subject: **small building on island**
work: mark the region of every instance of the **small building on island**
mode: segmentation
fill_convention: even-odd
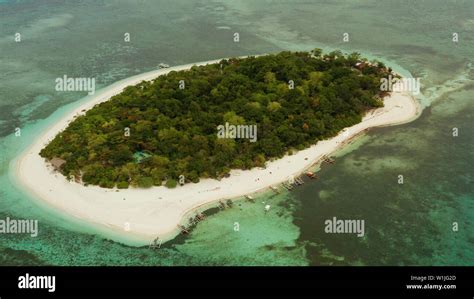
[[[50,162],[54,168],[55,170],[59,171],[64,163],[66,163],[67,162],[63,159],[57,157],[53,157],[50,161]]]
[[[359,70],[362,70],[368,65],[364,62],[358,62],[355,64],[355,68]]]

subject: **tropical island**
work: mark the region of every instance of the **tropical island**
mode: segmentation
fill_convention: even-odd
[[[406,123],[416,118],[421,110],[418,103],[409,93],[398,90],[386,93],[380,91],[380,78],[392,72],[380,62],[369,62],[357,54],[344,55],[338,51],[323,55],[319,49],[311,52],[283,52],[279,54],[244,58],[219,59],[159,69],[124,79],[97,91],[79,102],[72,104],[60,118],[53,117],[50,124],[14,162],[14,178],[39,203],[86,223],[108,238],[132,245],[147,245],[158,237],[163,241],[173,239],[180,231],[180,224],[186,225],[188,218],[228,200],[242,199],[258,192],[283,190],[290,177],[297,177],[331,153],[343,147],[359,134],[373,127]],[[230,124],[241,123],[258,126],[257,138],[220,138],[219,129]],[[185,175],[185,184],[172,188],[181,175]]]
[[[107,188],[115,188],[166,186],[173,189],[179,180],[184,183],[196,183],[205,178],[221,179],[229,175],[232,169],[248,170],[257,167],[265,167],[267,161],[281,158],[286,154],[305,149],[318,142],[335,136],[344,128],[359,124],[367,111],[384,105],[382,100],[388,93],[380,90],[380,80],[392,74],[392,70],[379,61],[368,62],[357,53],[345,55],[338,50],[324,55],[319,48],[309,52],[282,52],[278,54],[254,57],[223,59],[218,63],[192,67],[188,70],[172,71],[151,81],[144,81],[134,86],[129,86],[106,102],[101,103],[76,118],[45,147],[41,150],[40,155],[48,160],[59,162],[57,169],[69,179],[88,185],[96,185]],[[257,126],[259,138],[219,138],[217,128],[225,124]]]

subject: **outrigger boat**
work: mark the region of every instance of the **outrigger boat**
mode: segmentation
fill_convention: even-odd
[[[323,158],[323,162],[325,162],[331,164],[335,163],[335,160],[329,157],[325,156],[321,157]]]
[[[252,202],[254,202],[254,198],[250,195],[245,195],[245,198]]]
[[[201,213],[197,213],[195,218],[198,218],[200,220],[204,220],[205,219],[205,215]]]
[[[288,190],[292,190],[293,188],[293,186],[289,183],[282,183],[282,186]]]
[[[189,234],[189,230],[183,225],[177,225],[179,229],[180,229],[182,234]]]
[[[279,192],[278,188],[274,186],[270,186],[270,187],[275,193],[279,193]]]
[[[158,68],[161,68],[159,69],[164,68],[169,68],[170,66],[169,65],[164,63],[160,63],[158,66]]]
[[[149,248],[153,249],[160,248],[161,246],[162,241],[161,241],[159,237],[156,237],[152,242],[149,247]]]
[[[223,210],[224,209],[226,208],[226,205],[221,201],[219,201],[219,208]]]
[[[295,178],[295,183],[298,185],[303,185],[304,183],[304,181],[299,177],[297,178]]]

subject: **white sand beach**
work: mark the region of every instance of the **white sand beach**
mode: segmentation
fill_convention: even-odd
[[[62,213],[76,217],[88,223],[114,231],[126,237],[143,240],[143,244],[148,244],[157,237],[163,240],[169,240],[179,233],[177,225],[196,209],[218,203],[218,201],[239,197],[266,189],[288,180],[289,176],[299,174],[318,161],[324,155],[329,155],[362,131],[372,127],[404,123],[414,119],[420,114],[420,107],[414,98],[407,93],[394,92],[384,100],[385,106],[369,112],[360,123],[347,129],[334,138],[320,142],[309,148],[275,161],[268,162],[265,169],[257,168],[250,170],[232,170],[230,177],[221,180],[205,179],[196,184],[189,184],[173,189],[162,187],[155,187],[148,189],[128,189],[124,190],[106,189],[95,186],[86,186],[73,182],[69,182],[63,175],[54,172],[52,168],[39,154],[40,150],[72,121],[74,117],[119,93],[127,86],[136,84],[144,80],[150,80],[174,70],[185,70],[194,65],[201,65],[219,62],[215,60],[157,70],[129,78],[98,91],[89,100],[46,130],[16,161],[14,172],[21,185],[37,199],[46,203]]]

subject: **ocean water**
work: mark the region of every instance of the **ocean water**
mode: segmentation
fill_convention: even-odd
[[[474,2],[465,0],[397,1],[263,1],[165,1],[138,0],[134,1],[76,1],[59,4],[53,1],[0,1],[0,217],[39,219],[39,235],[35,239],[25,235],[0,234],[0,265],[474,265],[474,192],[473,175],[474,163],[473,104],[474,78],[472,63],[474,52]],[[12,161],[33,141],[35,136],[82,100],[85,94],[54,92],[54,79],[62,76],[95,77],[100,88],[124,78],[153,69],[161,62],[175,65],[218,58],[275,52],[283,50],[308,50],[316,47],[360,52],[367,56],[382,60],[403,74],[421,78],[423,113],[416,121],[404,125],[374,129],[339,152],[335,164],[321,167],[320,180],[312,180],[291,192],[260,195],[254,203],[238,200],[233,208],[222,211],[211,210],[206,220],[198,225],[188,237],[181,236],[157,249],[131,246],[109,240],[107,236],[79,220],[57,213],[22,191],[11,175]],[[324,232],[324,221],[335,216],[341,219],[365,219],[365,235],[361,238],[351,235],[328,234]],[[132,36],[130,44],[122,41],[126,31]],[[17,127],[22,129],[21,138],[12,135]],[[453,31],[459,34],[459,43],[452,42]],[[240,33],[240,43],[233,42],[234,32]],[[14,42],[14,34],[21,33],[21,43]],[[270,212],[264,213],[264,204],[271,204]],[[343,42],[343,33],[349,33],[349,42]],[[453,138],[452,129],[457,127],[459,135]],[[398,184],[398,175],[403,175],[404,183]],[[459,230],[452,231],[455,221]]]

